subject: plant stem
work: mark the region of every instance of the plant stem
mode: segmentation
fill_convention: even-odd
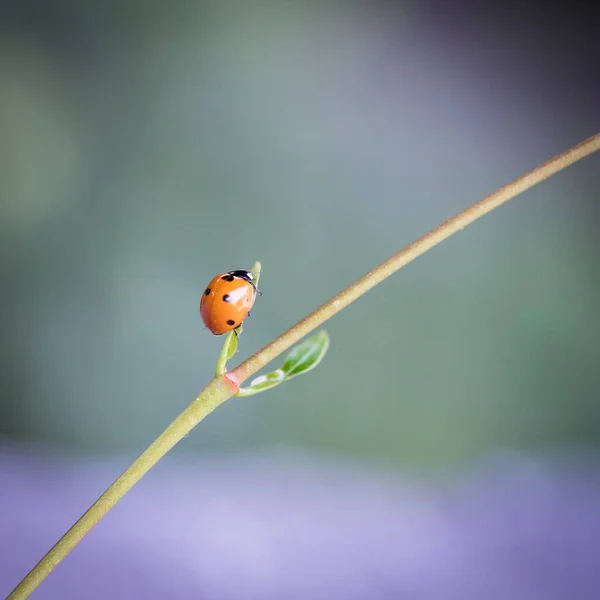
[[[232,343],[234,343],[237,349],[237,337],[236,339],[234,331],[230,331],[226,336],[221,352],[216,365],[215,372],[215,376],[222,376],[226,373],[227,367],[227,362],[230,357],[230,348]]]
[[[449,237],[511,199],[588,155],[600,149],[600,132],[558,155],[499,189],[436,228],[385,261],[321,306],[229,373],[229,378],[239,386],[252,375],[313,330],[395,272]]]
[[[241,383],[328,319],[396,271],[458,231],[514,197],[584,157],[600,149],[600,132],[560,154],[493,193],[430,232],[375,268],[320,307],[235,369],[220,377],[215,377],[201,393],[104,493],[40,561],[9,595],[6,600],[21,600],[28,597],[55,567],[137,481],[208,414],[238,391]]]
[[[14,600],[27,598],[60,562],[122,497],[138,481],[178,442],[206,416],[237,391],[224,377],[213,379],[203,391],[134,462],[94,503],[48,552],[32,570],[8,596],[6,600]]]

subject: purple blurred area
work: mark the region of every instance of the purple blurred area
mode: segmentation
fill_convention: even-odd
[[[546,463],[515,456],[481,465],[453,479],[452,485],[420,481],[405,475],[301,455],[255,456],[245,457],[164,460],[125,497],[35,592],[35,599],[166,598],[241,599],[308,598],[515,599],[594,599],[600,597],[600,473],[579,457],[576,462]],[[7,593],[127,464],[123,461],[81,462],[7,448],[0,452],[0,533],[3,555],[0,565],[0,594]]]

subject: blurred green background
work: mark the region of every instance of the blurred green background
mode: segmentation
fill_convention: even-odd
[[[0,29],[0,227],[1,311],[0,433],[5,441],[46,446],[72,453],[139,453],[210,380],[222,341],[204,330],[197,309],[202,290],[215,273],[262,263],[261,296],[247,321],[238,356],[241,361],[382,260],[476,200],[598,130],[598,96],[584,56],[588,39],[560,40],[522,15],[438,2],[80,2],[3,2]],[[600,431],[598,192],[600,188],[600,157],[592,157],[543,184],[426,254],[327,323],[332,345],[320,368],[269,393],[223,405],[178,446],[178,452],[237,452],[297,449],[425,469],[444,469],[492,453],[597,447]]]

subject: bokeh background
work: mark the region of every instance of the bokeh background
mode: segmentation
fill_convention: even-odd
[[[8,472],[17,473],[44,498],[53,484],[36,461],[42,453],[86,472],[102,473],[94,488],[96,495],[189,403],[211,378],[221,342],[203,328],[197,307],[202,290],[215,273],[262,263],[261,296],[247,322],[236,359],[241,361],[382,260],[475,201],[557,153],[600,130],[600,54],[592,10],[572,10],[558,2],[540,12],[533,4],[416,1],[96,2],[2,1],[0,16],[0,433]],[[333,343],[320,368],[269,393],[224,404],[179,445],[173,454],[204,466],[227,457],[233,488],[239,464],[260,453],[255,488],[272,460],[280,467],[286,456],[309,456],[306,468],[325,488],[332,475],[319,470],[331,461],[359,471],[351,478],[360,490],[361,474],[416,478],[434,485],[457,483],[475,463],[491,478],[499,456],[519,470],[531,461],[565,465],[566,473],[595,462],[600,441],[600,307],[598,220],[600,157],[594,155],[521,196],[408,266],[326,324]],[[30,552],[5,578],[14,584],[51,541],[32,534]],[[11,479],[14,495],[4,505],[11,523],[19,522],[19,486]],[[93,500],[93,493],[74,507],[73,519]],[[115,461],[113,469],[94,471],[97,461]],[[319,493],[305,500],[320,515]],[[73,518],[61,517],[55,527],[60,534]],[[352,535],[352,525],[339,525],[341,539]]]

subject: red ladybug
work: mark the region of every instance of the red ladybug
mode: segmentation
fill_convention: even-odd
[[[256,297],[260,293],[257,289],[252,272],[241,270],[236,270],[226,273],[218,274],[212,279],[203,293],[200,304],[200,313],[205,326],[215,335],[221,335],[240,326],[248,315]]]

